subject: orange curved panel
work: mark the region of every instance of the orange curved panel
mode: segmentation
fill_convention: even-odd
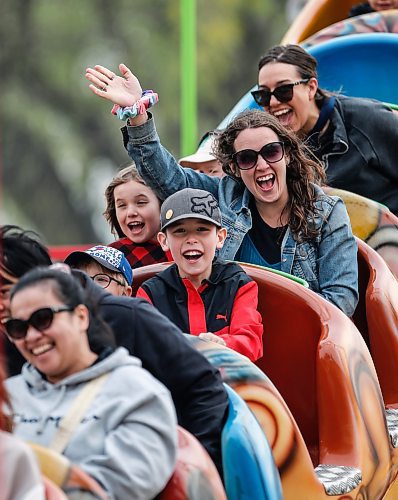
[[[353,319],[367,342],[376,368],[383,396],[385,407],[398,409],[398,282],[380,255],[364,242],[358,239],[358,258],[360,305],[354,315]]]
[[[360,2],[357,0],[309,0],[305,5],[287,31],[281,41],[282,44],[298,44],[320,30],[332,24],[347,18],[349,12],[352,6]]]
[[[315,465],[322,463],[355,466],[362,470],[361,491],[367,491],[369,498],[378,498],[390,483],[390,473],[393,468],[389,438],[385,423],[384,406],[376,374],[370,355],[360,334],[351,321],[335,307],[311,291],[268,276],[263,272],[245,266],[246,270],[259,284],[261,310],[264,324],[264,357],[256,363],[272,380],[286,402],[299,427]],[[355,490],[348,498],[356,498]]]
[[[206,451],[193,435],[181,427],[178,427],[178,439],[177,462],[175,470],[171,478],[163,491],[159,495],[159,500],[188,500],[191,498],[205,498],[209,500],[226,500],[226,495],[222,483],[215,466]]]

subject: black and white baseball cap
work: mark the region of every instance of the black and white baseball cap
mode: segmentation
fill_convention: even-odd
[[[161,208],[161,229],[162,231],[172,224],[183,219],[193,218],[206,220],[214,224],[218,227],[222,227],[222,223],[221,212],[217,200],[210,192],[198,189],[186,188],[173,194],[164,201]]]

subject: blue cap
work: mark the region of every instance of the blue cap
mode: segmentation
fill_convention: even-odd
[[[131,285],[133,280],[133,272],[130,264],[122,252],[119,250],[109,246],[97,245],[86,250],[73,252],[67,256],[64,262],[72,267],[78,260],[80,256],[88,255],[91,257],[104,267],[112,271],[123,274],[128,284]]]

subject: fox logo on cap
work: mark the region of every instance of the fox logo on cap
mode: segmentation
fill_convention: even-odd
[[[214,216],[214,212],[218,209],[218,205],[217,200],[209,192],[206,196],[200,197],[196,196],[191,198],[192,205],[191,209],[193,213],[204,214],[211,218],[215,217]]]
[[[172,224],[178,221],[189,218],[197,218],[211,222],[221,229],[222,225],[222,218],[217,199],[209,192],[204,190],[189,188],[184,188],[167,198],[164,202],[161,208],[161,230],[163,230]]]

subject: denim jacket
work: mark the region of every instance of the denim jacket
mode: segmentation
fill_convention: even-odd
[[[349,316],[353,315],[358,299],[357,246],[351,230],[350,221],[344,204],[340,198],[325,195],[320,187],[314,185],[317,195],[316,206],[319,212],[314,223],[320,228],[316,240],[309,242],[297,243],[288,228],[282,243],[281,254],[281,270],[304,279],[309,283],[310,288],[334,304]],[[148,186],[152,188],[162,200],[179,190],[188,187],[206,190],[212,193],[218,200],[223,219],[223,225],[227,228],[228,234],[223,247],[219,252],[219,257],[226,260],[233,260],[246,234],[252,226],[252,219],[249,204],[251,194],[242,182],[227,176],[221,178],[211,177],[188,168],[181,168],[174,158],[160,143],[152,117],[141,126],[123,128],[124,143],[131,158]]]

